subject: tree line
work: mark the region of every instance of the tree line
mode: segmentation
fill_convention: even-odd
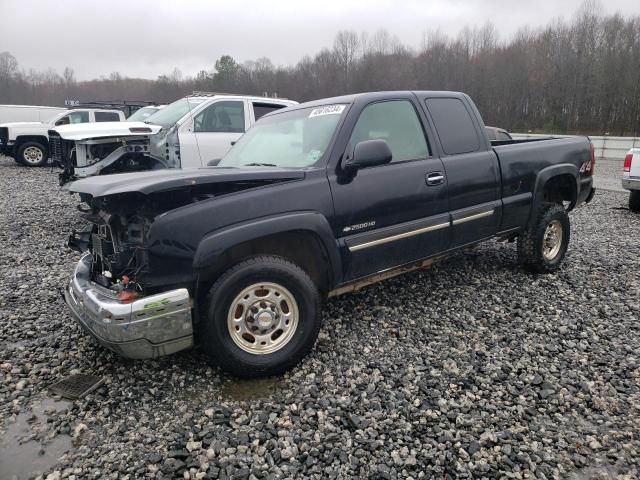
[[[70,67],[60,74],[51,69],[44,71],[20,70],[16,59],[8,52],[0,53],[0,104],[64,105],[64,99],[95,100],[150,100],[160,103],[168,103],[196,90],[279,96],[301,101],[364,91],[417,89],[463,91],[473,98],[487,123],[517,132],[576,133],[599,135],[640,135],[640,16],[624,17],[618,14],[600,15],[598,4],[587,1],[570,20],[557,19],[540,28],[523,27],[509,39],[501,40],[494,25],[488,23],[481,27],[465,27],[455,36],[448,36],[437,30],[426,32],[420,47],[410,48],[384,29],[371,34],[347,30],[338,32],[331,48],[325,48],[291,66],[276,66],[267,58],[239,63],[227,54],[219,58],[211,70],[202,70],[194,77],[183,77],[178,69],[152,80],[124,77],[118,73],[88,81],[78,81]]]

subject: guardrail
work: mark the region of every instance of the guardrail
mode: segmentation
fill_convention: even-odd
[[[596,136],[589,136],[595,148],[596,158],[617,159],[622,160],[629,149],[634,148],[640,148],[640,137]],[[520,139],[546,137],[562,138],[571,137],[572,135],[541,134],[515,133],[511,133],[513,139]]]

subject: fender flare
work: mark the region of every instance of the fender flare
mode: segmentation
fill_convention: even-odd
[[[579,170],[575,165],[568,163],[562,163],[564,164],[551,165],[541,170],[536,177],[533,195],[533,203],[530,215],[529,222],[533,221],[535,213],[540,206],[543,200],[543,196],[544,188],[548,181],[557,176],[569,174],[574,179],[575,197],[569,206],[568,211],[574,208],[579,192]]]
[[[44,145],[47,150],[49,149],[49,144],[48,137],[44,135],[30,135],[20,135],[16,136],[15,142],[15,146],[16,152],[22,143],[31,141],[40,142]]]
[[[196,270],[204,268],[210,265],[226,251],[236,245],[271,235],[296,231],[308,232],[314,235],[320,242],[324,249],[329,262],[330,272],[330,279],[335,286],[342,277],[342,264],[338,244],[331,228],[325,216],[318,212],[310,211],[303,211],[274,216],[270,216],[231,225],[215,231],[207,235],[200,241],[193,260],[193,266]]]

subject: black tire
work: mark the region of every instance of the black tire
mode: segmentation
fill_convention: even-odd
[[[28,141],[21,144],[17,150],[15,160],[22,165],[33,167],[39,167],[47,164],[48,160],[48,150],[43,144],[33,141]]]
[[[319,292],[312,280],[300,267],[281,257],[271,256],[260,256],[245,260],[226,271],[209,290],[203,310],[207,314],[202,320],[199,336],[199,344],[211,361],[235,376],[246,378],[279,375],[294,366],[311,350],[317,338],[321,323]],[[231,336],[228,317],[232,304],[238,295],[246,288],[261,283],[272,283],[286,288],[297,304],[299,314],[297,324],[287,342],[274,352],[261,354],[251,353],[241,348]],[[252,327],[255,323],[243,323]],[[245,312],[240,317],[246,318]]]
[[[629,202],[629,209],[634,212],[639,213],[640,213],[640,190],[632,190],[630,191]]]
[[[551,205],[545,204],[537,211],[535,222],[519,235],[517,249],[519,262],[527,270],[536,273],[548,273],[558,270],[565,256],[570,241],[570,222],[569,217],[564,207],[560,205]],[[560,243],[558,250],[549,252],[552,256],[545,256],[545,235],[548,226],[553,223],[561,226]]]

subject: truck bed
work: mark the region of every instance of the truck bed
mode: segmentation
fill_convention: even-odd
[[[554,137],[548,136],[550,137],[541,137],[522,139],[500,140],[490,140],[491,145],[495,147],[498,146],[518,144],[522,143],[535,142],[551,140],[557,139]]]
[[[535,192],[536,182],[541,171],[548,167],[564,164],[573,165],[580,170],[584,165],[589,163],[591,158],[591,143],[587,137],[571,137],[569,138],[541,138],[492,142],[493,150],[497,156],[502,178],[501,194],[504,206],[503,229],[515,227],[522,222],[522,218],[528,218],[532,204],[532,199]],[[580,190],[580,178],[576,187]]]

